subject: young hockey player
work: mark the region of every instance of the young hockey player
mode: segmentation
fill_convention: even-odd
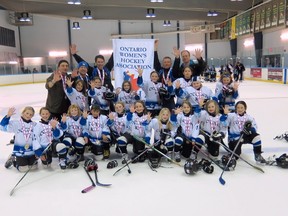
[[[116,101],[120,101],[124,102],[125,106],[125,111],[129,113],[130,107],[133,103],[138,100],[146,101],[146,96],[144,91],[140,88],[136,91],[132,91],[131,81],[124,81],[122,84],[122,89],[120,89],[120,88],[116,90]]]
[[[98,155],[103,155],[103,160],[109,159],[110,155],[110,143],[111,139],[110,135],[110,131],[107,125],[108,118],[104,115],[100,114],[100,106],[96,104],[94,104],[91,108],[91,115],[88,115],[87,111],[83,112],[83,116],[81,119],[81,125],[84,126],[84,136],[87,143],[89,139],[89,144],[91,147],[91,152],[97,156]]]
[[[95,77],[90,83],[91,88],[88,92],[88,96],[93,98],[92,104],[97,104],[100,108],[101,114],[108,116],[110,108],[110,103],[106,98],[107,93],[112,93],[109,89],[103,86],[102,85],[101,79],[99,77]]]
[[[37,168],[37,159],[33,150],[32,140],[34,127],[35,127],[36,123],[31,120],[35,113],[34,108],[27,106],[22,112],[20,120],[10,120],[11,116],[15,114],[15,108],[9,108],[6,116],[2,120],[0,124],[0,128],[2,131],[15,133],[15,139],[13,151],[11,155],[6,163],[8,164],[12,164],[16,167],[18,171],[22,172],[26,172],[30,168]],[[4,165],[9,169],[9,166]]]
[[[152,136],[152,128],[154,131],[154,138],[155,148],[165,154],[172,159],[173,155],[174,141],[173,137],[175,136],[177,127],[170,120],[171,113],[170,112],[168,108],[162,108],[157,118],[153,118],[150,122],[148,126],[146,135],[145,140],[146,143],[150,144],[150,139]],[[150,150],[148,156],[152,166],[154,168],[158,167],[162,155],[152,150],[151,152]]]
[[[168,90],[169,94],[175,94],[176,89],[181,87],[183,89],[187,89],[185,88],[191,86],[192,82],[192,69],[188,66],[186,67],[184,67],[183,73],[183,77],[179,78],[173,82],[173,85],[170,84],[172,83],[167,83],[168,87]],[[175,107],[181,107],[184,100],[182,98],[178,97],[177,98]]]
[[[64,132],[64,137],[62,141],[66,146],[66,150],[67,154],[70,147],[71,149],[68,155],[67,161],[61,161],[60,166],[63,170],[64,169],[66,168],[64,162],[71,168],[78,167],[78,162],[82,160],[84,160],[84,147],[86,143],[83,137],[83,128],[81,124],[80,125],[81,115],[82,113],[80,109],[77,105],[73,104],[68,108],[68,113],[63,115],[60,124],[61,128],[65,133]]]
[[[115,105],[115,112],[111,112],[108,117],[109,117],[107,124],[109,126],[111,133],[111,143],[117,143],[116,150],[117,153],[121,153],[123,157],[123,154],[127,154],[127,149],[126,152],[122,152],[119,148],[118,138],[125,134],[127,130],[127,116],[125,112],[125,106],[123,102],[122,101],[118,101]]]
[[[179,81],[175,83],[176,90],[175,90],[177,97],[179,97],[183,99],[187,99],[191,104],[193,108],[194,109],[200,106],[199,103],[200,100],[206,101],[212,99],[216,100],[216,99],[211,89],[207,87],[202,85],[201,81],[199,76],[193,77],[192,78],[192,86],[189,86],[184,89],[181,88],[181,84]]]
[[[88,110],[89,110],[88,99],[87,93],[86,90],[85,83],[83,80],[79,80],[75,81],[75,88],[72,87],[72,86],[74,82],[70,79],[72,78],[67,78],[66,81],[66,87],[65,92],[71,103],[71,104],[75,104],[79,107],[81,111]]]
[[[237,82],[233,82],[232,78],[229,72],[225,72],[221,74],[219,82],[216,83],[215,93],[215,97],[218,99],[218,103],[220,108],[221,113],[223,113],[223,108],[224,106],[228,106],[231,113],[235,111],[235,100],[239,97],[238,86],[239,88],[239,83]]]
[[[150,112],[152,117],[154,117],[158,115],[162,107],[161,104],[162,102],[160,97],[159,90],[162,86],[162,84],[158,82],[159,78],[159,76],[157,72],[156,71],[152,71],[150,74],[150,81],[143,81],[143,76],[142,78],[143,70],[140,68],[137,69],[138,73],[137,83],[140,88],[142,88],[146,95],[146,99],[145,106],[146,106],[148,111]]]
[[[180,162],[181,161],[180,152],[180,150],[183,157],[187,158],[196,159],[196,155],[197,149],[193,147],[196,145],[195,140],[198,137],[199,133],[199,125],[195,117],[192,113],[192,108],[191,104],[187,101],[184,101],[182,107],[175,110],[175,115],[171,115],[172,121],[177,121],[177,125],[179,128],[177,132],[177,134],[175,138],[175,148],[174,146],[175,158],[176,162]]]
[[[199,108],[195,110],[194,115],[199,123],[200,124],[200,128],[202,131],[196,139],[196,143],[198,143],[202,145],[207,144],[208,148],[208,151],[212,157],[213,157],[216,161],[219,154],[219,144],[218,144],[212,141],[216,141],[223,142],[222,139],[225,137],[226,129],[221,123],[220,125],[220,119],[221,115],[219,111],[219,107],[217,102],[213,100],[208,100],[205,105],[204,110],[199,109]],[[200,101],[200,106],[204,105],[203,104],[203,100]]]
[[[50,165],[52,162],[52,149],[55,147],[51,145],[53,144],[57,144],[58,143],[51,141],[54,139],[59,139],[63,134],[63,132],[57,127],[59,123],[57,120],[53,119],[49,120],[51,115],[49,111],[46,107],[42,107],[39,113],[41,118],[40,122],[37,122],[33,132],[33,149],[37,157],[40,158],[43,165]]]
[[[128,129],[126,133],[125,133],[117,139],[117,144],[121,152],[124,153],[123,158],[123,159],[127,160],[127,145],[128,143],[133,144],[133,151],[136,155],[132,158],[135,158],[145,150],[145,145],[144,143],[137,140],[136,140],[134,136],[144,139],[146,136],[147,131],[147,127],[151,119],[151,114],[147,112],[145,105],[143,101],[136,101],[132,107],[131,105],[130,111],[127,115],[127,120],[128,126],[127,124]],[[136,160],[134,160],[134,163],[139,162],[143,162],[146,160],[146,156],[147,155],[143,154]]]
[[[243,143],[248,143],[253,145],[254,157],[257,162],[262,163],[266,163],[265,159],[261,156],[262,151],[261,148],[262,148],[260,135],[257,132],[257,125],[254,118],[246,113],[247,107],[246,102],[242,101],[238,101],[235,106],[235,113],[229,113],[229,108],[227,107],[224,108],[224,113],[220,119],[223,124],[228,127],[228,139],[229,143],[228,144],[230,149],[240,156],[241,152],[241,148]]]

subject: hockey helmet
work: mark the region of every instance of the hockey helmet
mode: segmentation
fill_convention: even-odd
[[[275,159],[276,161],[277,166],[281,167],[282,168],[288,168],[288,155],[285,153],[283,154],[279,157]]]
[[[118,166],[118,164],[117,160],[111,160],[113,161],[108,162],[107,167],[107,169],[111,169],[114,168]]]
[[[203,158],[199,163],[200,167],[204,170],[203,171],[209,174],[213,173],[214,169],[214,168],[211,164],[211,162]]]
[[[84,167],[88,172],[89,170],[89,172],[93,170],[97,170],[98,169],[98,165],[94,162],[96,161],[90,158],[88,159],[86,159],[84,163]]]
[[[192,175],[198,172],[199,170],[199,165],[197,161],[197,160],[188,159],[188,161],[187,159],[184,165],[184,170],[186,174],[191,175]]]
[[[236,158],[233,156],[230,160],[231,155],[223,155],[221,159],[222,164],[225,166],[227,166],[228,170],[231,171],[229,170],[234,170],[236,166]],[[229,165],[228,163],[229,161]]]
[[[115,94],[112,92],[106,92],[104,98],[107,100],[111,101],[115,99]]]

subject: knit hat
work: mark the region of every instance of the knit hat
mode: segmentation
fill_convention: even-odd
[[[78,68],[81,68],[79,67],[83,66],[87,68],[89,67],[88,63],[84,61],[82,61],[78,64]]]

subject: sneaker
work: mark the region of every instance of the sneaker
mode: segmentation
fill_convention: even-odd
[[[197,152],[193,151],[192,150],[190,157],[188,157],[194,161],[195,160],[197,160]]]
[[[59,165],[61,169],[61,170],[65,170],[67,166],[66,161],[66,159],[62,158],[60,158],[59,161]]]
[[[261,154],[255,154],[255,161],[262,164],[266,164],[266,161]]]
[[[181,158],[179,150],[178,152],[175,152],[174,154],[176,163],[177,162],[181,162]]]
[[[105,160],[109,159],[110,155],[110,150],[105,150],[104,148],[103,155],[103,160]]]
[[[129,158],[127,153],[123,153],[122,156],[122,164],[126,164],[127,161],[128,163]]]

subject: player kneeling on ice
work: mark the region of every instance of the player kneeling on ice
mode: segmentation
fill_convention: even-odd
[[[179,108],[174,111],[175,115],[172,115],[171,118],[172,122],[177,121],[178,131],[177,129],[177,134],[175,137],[175,145],[174,149],[175,157],[176,162],[180,162],[181,159],[180,152],[183,157],[188,158],[195,160],[197,157],[197,153],[199,150],[200,146],[195,143],[196,136],[197,138],[199,134],[199,125],[196,118],[192,113],[193,112],[192,107],[192,106],[189,101],[184,101],[181,108]],[[197,145],[197,147],[194,146]]]
[[[46,107],[42,107],[40,110],[39,115],[40,113],[41,118],[40,122],[37,122],[33,132],[33,150],[34,150],[37,157],[40,157],[42,164],[45,165],[49,166],[52,162],[53,148],[55,151],[55,146],[59,143],[52,139],[58,139],[63,136],[63,131],[59,129],[59,122],[55,119],[50,119],[51,115],[49,111]]]
[[[150,144],[150,140],[152,133],[152,129],[154,129],[154,140],[155,146],[153,146],[164,154],[166,154],[171,160],[173,157],[174,139],[171,137],[174,137],[176,133],[176,128],[174,123],[173,125],[170,120],[170,116],[171,114],[168,108],[162,108],[157,118],[153,118],[149,124],[148,127],[146,135],[145,140],[146,143]],[[148,151],[149,164],[152,168],[156,168],[160,166],[160,162],[162,155],[155,151],[151,150],[152,151]]]
[[[110,130],[107,125],[108,118],[104,115],[100,114],[100,106],[96,104],[94,104],[91,108],[91,115],[87,115],[89,114],[87,112],[83,112],[83,116],[80,121],[80,125],[84,126],[84,139],[88,140],[89,139],[88,145],[91,146],[91,152],[97,156],[98,155],[103,155],[103,156],[102,160],[106,160],[109,159],[110,155],[110,145],[111,139],[110,134]]]
[[[229,128],[228,133],[228,144],[230,149],[240,156],[241,152],[241,148],[242,144],[248,143],[253,145],[254,157],[256,162],[264,164],[267,162],[261,155],[262,151],[261,148],[262,148],[260,135],[257,132],[257,125],[253,117],[246,113],[247,107],[246,102],[242,101],[238,101],[235,106],[235,113],[229,113],[228,107],[224,107],[224,113],[220,119],[221,123]]]
[[[36,123],[32,121],[32,116],[33,118],[35,112],[33,107],[28,106],[24,108],[24,109],[19,120],[10,120],[10,117],[15,114],[15,108],[9,108],[7,114],[1,121],[0,126],[0,130],[2,131],[15,133],[15,139],[13,151],[12,155],[9,158],[5,165],[6,168],[13,166],[17,168],[21,172],[25,172],[32,168],[37,168],[37,159],[33,150],[32,139],[33,131]],[[10,165],[9,167],[7,163],[11,161]]]
[[[215,141],[223,143],[223,138],[225,137],[226,129],[221,123],[220,125],[220,119],[221,115],[219,109],[218,103],[214,100],[210,100],[206,102],[204,108],[206,109],[204,110],[199,109],[204,105],[204,100],[200,98],[199,103],[200,107],[198,109],[198,106],[195,110],[194,115],[199,123],[200,125],[200,133],[198,137],[197,137],[195,141],[200,144],[201,144],[200,149],[202,145],[207,144],[207,148],[209,153],[213,158],[215,160],[217,160],[219,155],[219,144]]]

